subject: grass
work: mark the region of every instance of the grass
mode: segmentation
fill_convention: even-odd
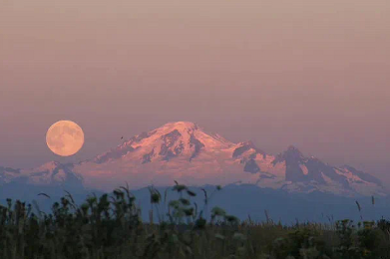
[[[267,216],[267,222],[253,222],[250,218],[241,222],[235,217],[227,213],[220,207],[208,208],[209,201],[220,190],[218,186],[212,194],[203,189],[204,203],[199,205],[190,200],[197,194],[187,187],[176,183],[172,190],[179,193],[179,199],[167,201],[166,192],[162,194],[153,187],[149,188],[151,208],[149,222],[142,222],[140,215],[141,209],[136,204],[136,200],[128,188],[122,187],[116,190],[111,195],[106,194],[99,197],[92,195],[80,206],[75,203],[71,194],[67,193],[59,202],[54,203],[50,214],[43,213],[36,204],[31,205],[18,201],[7,200],[6,206],[0,206],[0,259],[129,259],[134,258],[179,259],[183,258],[200,259],[234,259],[238,258],[255,259],[317,259],[326,258],[349,259],[369,258],[376,259],[390,258],[390,222],[383,219],[376,222],[360,222],[356,224],[349,220],[338,221],[334,224],[318,224],[310,222],[288,226],[274,222]]]

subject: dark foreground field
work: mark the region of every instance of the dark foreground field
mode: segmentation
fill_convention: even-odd
[[[262,223],[253,222],[250,218],[241,222],[235,217],[227,213],[220,207],[208,208],[208,203],[215,193],[203,192],[204,204],[196,204],[190,200],[197,194],[185,186],[177,184],[173,188],[180,198],[168,201],[165,193],[161,193],[156,189],[150,187],[150,221],[142,222],[135,197],[125,188],[116,189],[111,195],[91,196],[79,207],[70,194],[63,197],[59,203],[54,203],[50,214],[43,213],[36,204],[28,205],[19,201],[13,202],[9,199],[4,207],[0,205],[0,259],[115,259],[150,258],[173,259],[188,258],[199,259],[246,258],[305,259],[326,258],[349,259],[370,258],[375,259],[390,258],[390,222],[383,219],[376,222],[360,222],[356,224],[348,220],[338,221],[333,224],[300,223],[288,226],[269,220]]]

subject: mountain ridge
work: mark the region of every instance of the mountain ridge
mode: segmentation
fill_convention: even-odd
[[[234,143],[217,134],[207,133],[195,123],[184,121],[166,123],[160,127],[137,135],[104,153],[93,158],[76,164],[62,164],[58,162],[50,162],[34,169],[15,169],[0,167],[0,185],[23,179],[29,184],[54,185],[66,185],[73,184],[82,185],[86,188],[104,190],[111,190],[128,181],[130,188],[141,188],[152,184],[157,186],[170,185],[174,180],[191,185],[213,184],[217,185],[242,184],[251,184],[264,188],[281,189],[289,192],[310,193],[317,191],[344,196],[361,195],[365,196],[376,195],[385,196],[387,193],[380,180],[371,175],[358,170],[350,166],[331,166],[316,158],[304,156],[298,148],[291,146],[285,151],[277,155],[268,154],[257,147],[250,141]]]

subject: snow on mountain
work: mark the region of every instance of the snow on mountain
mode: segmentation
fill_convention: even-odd
[[[0,167],[0,186],[10,183],[13,179],[20,175],[20,170],[4,167]]]
[[[85,187],[109,191],[127,183],[130,188],[138,188],[150,185],[162,186],[171,185],[176,180],[183,184],[194,185],[212,184],[217,185],[242,184],[251,184],[266,188],[280,189],[292,192],[301,192],[308,193],[316,191],[325,192],[346,196],[361,195],[386,195],[380,181],[374,177],[348,166],[338,167],[331,166],[313,157],[307,158],[296,148],[291,146],[284,152],[276,156],[268,154],[259,149],[251,142],[233,143],[216,134],[207,133],[194,123],[181,121],[166,124],[159,128],[135,136],[116,147],[90,160],[71,165],[64,165],[53,162],[46,164],[39,168],[28,170],[15,170],[0,168],[0,184],[25,177],[30,184],[48,184],[83,183]]]
[[[26,170],[21,171],[22,175],[28,176],[28,183],[32,184],[41,185],[61,185],[59,186],[67,185],[82,184],[82,178],[80,175],[76,174],[72,171],[73,165],[65,165],[58,162],[52,161],[41,166],[37,168]]]
[[[20,169],[16,170],[8,168],[0,168],[0,186],[3,184],[9,183],[12,181],[20,183],[44,186],[82,186],[82,177],[72,171],[73,165],[70,164],[66,165],[53,161],[40,166],[36,168],[28,169]]]
[[[130,187],[136,188],[151,184],[162,185],[171,185],[175,179],[187,184],[201,184],[208,183],[228,184],[234,181],[241,180],[244,175],[254,178],[256,177],[243,172],[241,163],[231,157],[237,145],[216,134],[207,134],[196,124],[189,122],[176,122],[166,124],[159,128],[134,137],[108,152],[96,157],[93,161],[81,163],[74,170],[84,176],[86,186],[93,186],[108,190],[128,181]]]
[[[209,135],[200,130],[198,126],[190,122],[178,122],[174,123],[169,123],[155,130],[149,132],[145,132],[132,138],[114,149],[95,158],[94,161],[99,164],[114,161],[121,158],[139,159],[143,163],[147,163],[158,160],[168,161],[174,158],[181,157],[185,157],[190,161],[198,156],[200,152],[216,152],[233,146],[234,144],[224,139],[218,135]]]

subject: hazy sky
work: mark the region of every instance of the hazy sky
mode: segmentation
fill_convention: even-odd
[[[15,167],[33,167],[49,160],[76,161],[94,156],[118,144],[121,136],[128,137],[159,126],[169,121],[183,120],[194,121],[207,130],[218,133],[233,141],[253,140],[259,148],[272,153],[279,153],[292,143],[305,153],[337,165],[348,163],[390,182],[390,156],[390,1],[336,0],[317,1],[289,0],[198,0],[194,1],[172,0],[33,0],[0,0],[0,165]],[[45,145],[45,134],[50,125],[60,119],[74,120],[82,126],[86,135],[86,144],[80,153],[70,159],[60,159],[52,154]]]

